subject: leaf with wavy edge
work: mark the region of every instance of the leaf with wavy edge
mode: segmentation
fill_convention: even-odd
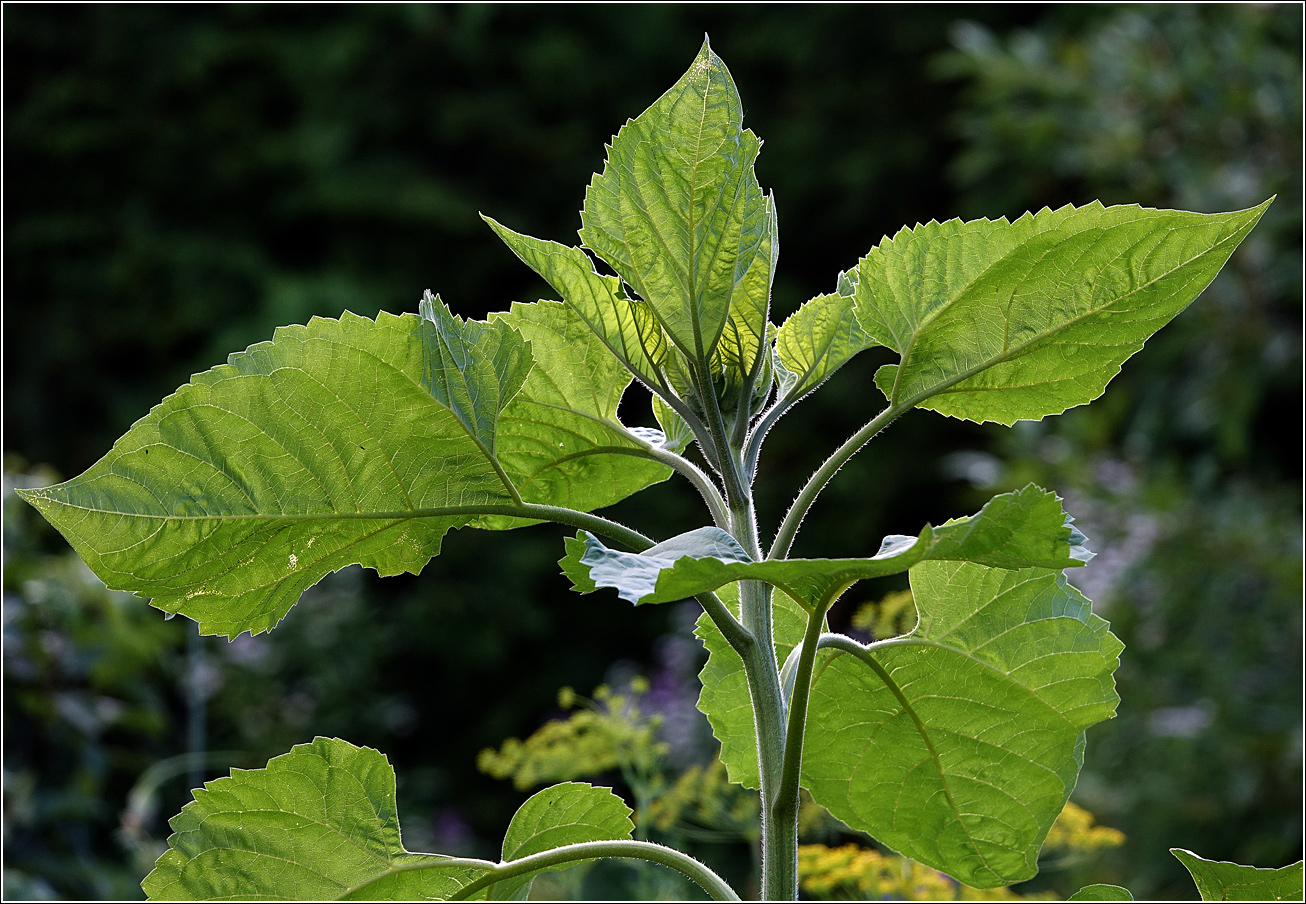
[[[440,855],[409,853],[402,844],[396,806],[394,772],[384,754],[336,739],[320,737],[269,761],[266,769],[233,769],[230,776],[208,782],[170,823],[169,847],[141,885],[151,900],[318,900],[338,898],[366,882],[364,900],[445,900],[484,871],[458,863],[440,869]],[[420,865],[432,868],[408,872],[391,871]]]
[[[153,598],[152,605],[196,619],[204,633],[258,633],[274,627],[307,588],[329,573],[356,562],[386,575],[418,571],[438,551],[444,532],[467,523],[481,506],[514,504],[514,494],[496,465],[458,417],[428,392],[426,328],[416,315],[380,314],[375,322],[346,312],[339,320],[315,318],[306,326],[281,327],[272,339],[229,357],[229,363],[197,375],[133,426],[105,457],[80,476],[57,486],[21,492],[66,538],[106,585]]]
[[[207,783],[172,821],[168,848],[142,886],[151,899],[179,900],[216,899],[267,900],[447,900],[495,865],[432,854],[409,853],[402,845],[396,803],[396,776],[384,754],[337,739],[320,737],[269,761],[265,769],[233,769],[230,776]],[[581,783],[565,783],[541,790],[526,801],[513,817],[503,843],[503,863],[575,843],[631,839],[633,831],[629,808],[608,789]],[[493,899],[510,899],[541,870],[497,882],[489,889]],[[470,897],[485,899],[485,890]]]
[[[921,562],[909,572],[921,623],[909,635],[863,647],[852,642],[817,653],[801,779],[816,800],[853,829],[868,832],[885,845],[976,887],[996,887],[1034,876],[1038,850],[1075,784],[1082,759],[1085,728],[1113,715],[1118,701],[1112,676],[1123,646],[1059,571],[1041,568],[1018,570],[994,569],[966,562]]]
[[[921,560],[965,560],[1002,568],[1037,566],[1056,568],[1082,565],[1091,557],[1082,534],[1073,527],[1057,496],[1031,484],[1021,490],[995,497],[973,516],[952,520],[936,528],[927,525],[917,537],[895,535],[885,538],[877,555],[868,559],[803,559],[754,561],[726,532],[714,527],[701,528],[664,541],[639,554],[612,550],[587,531],[568,543],[563,568],[568,575],[587,570],[586,587],[612,587],[623,598],[635,604],[673,603],[739,580],[758,579],[782,590],[808,610],[828,604],[855,581],[903,572]]]
[[[894,404],[911,404],[972,421],[1011,424],[1020,419],[1038,419],[1096,399],[1125,360],[1141,348],[1145,340],[1187,306],[1207,286],[1268,206],[1270,202],[1235,213],[1208,214],[1093,204],[1027,214],[1015,221],[934,222],[901,231],[871,250],[852,274],[858,316],[868,335],[902,355],[900,364],[881,367],[875,382]]]
[[[725,66],[706,43],[685,75],[639,116],[625,124],[611,142],[602,173],[594,177],[585,194],[580,235],[584,244],[607,262],[647,302],[670,339],[691,361],[706,361],[715,350],[741,284],[751,282],[754,259],[762,253],[772,220],[752,169],[761,142],[742,126],[743,113],[738,91]],[[751,331],[761,334],[766,317]]]
[[[666,446],[667,440],[653,431],[627,428],[618,421],[617,409],[631,376],[595,336],[573,308],[552,300],[532,304],[514,303],[508,312],[491,314],[491,322],[509,327],[530,342],[536,362],[516,398],[499,414],[497,458],[525,501],[587,511],[605,507],[670,476],[669,467],[640,456],[649,445]],[[483,516],[472,523],[475,527],[505,529],[532,522],[504,516]]]
[[[1185,849],[1171,848],[1171,852],[1189,871],[1204,901],[1240,901],[1303,900],[1303,860],[1279,869],[1260,868],[1223,861],[1209,861]]]

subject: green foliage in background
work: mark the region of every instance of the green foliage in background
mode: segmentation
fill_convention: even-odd
[[[1081,799],[1131,837],[1102,879],[1126,885],[1143,898],[1191,896],[1191,881],[1174,859],[1147,854],[1178,844],[1242,863],[1283,864],[1301,856],[1300,814],[1282,803],[1301,794],[1301,215],[1301,21],[1285,7],[1139,7],[1121,10],[1068,8],[1039,28],[1001,36],[971,23],[955,28],[956,51],[936,59],[937,72],[965,86],[964,102],[952,118],[965,147],[950,168],[964,211],[1020,210],[1084,196],[1213,211],[1270,193],[1281,195],[1237,259],[1208,289],[1205,302],[1158,336],[1124,371],[1103,403],[997,437],[989,450],[950,462],[955,473],[988,493],[1034,481],[1058,487],[1096,543],[1098,576],[1082,584],[1130,650],[1117,674],[1123,703],[1117,718],[1102,729],[1080,784]]]

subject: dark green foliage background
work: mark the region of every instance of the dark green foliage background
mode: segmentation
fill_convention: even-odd
[[[478,210],[530,234],[571,242],[585,185],[602,163],[604,141],[676,79],[707,32],[742,89],[748,125],[765,140],[757,175],[777,195],[782,243],[774,320],[823,290],[886,232],[932,218],[1008,215],[1094,199],[1211,211],[1247,207],[1277,192],[1278,201],[1208,293],[1130,362],[1099,403],[1038,424],[986,429],[922,412],[904,419],[845,468],[813,512],[795,555],[865,555],[885,535],[976,510],[989,496],[1035,479],[1062,492],[1101,555],[1083,584],[1124,641],[1120,717],[1090,733],[1088,763],[1076,799],[1131,838],[1112,858],[1036,880],[1065,894],[1089,880],[1128,884],[1137,896],[1193,896],[1192,884],[1165,849],[1181,845],[1208,857],[1276,867],[1301,857],[1301,10],[1295,7],[457,6],[9,6],[5,8],[4,450],[11,479],[42,464],[69,478],[93,463],[132,422],[196,371],[311,315],[415,310],[422,289],[438,290],[457,313],[479,316],[547,291],[480,223]],[[407,845],[490,854],[521,795],[475,772],[476,750],[530,730],[549,714],[558,685],[590,689],[618,658],[651,667],[653,639],[669,630],[667,611],[638,611],[608,596],[574,597],[556,572],[560,530],[454,534],[419,578],[343,574],[315,589],[269,637],[204,643],[204,668],[185,656],[188,624],[96,587],[51,530],[7,493],[5,503],[5,896],[126,897],[144,870],[114,833],[130,787],[150,764],[185,750],[186,675],[208,689],[208,748],[244,751],[250,766],[322,733],[385,750],[398,770]],[[879,405],[869,379],[885,356],[867,352],[779,426],[763,455],[761,519],[772,527],[808,472]],[[693,493],[675,482],[623,502],[614,515],[663,536],[701,523]],[[187,799],[180,778],[164,785],[151,834]],[[835,623],[886,588],[864,588],[835,612]]]

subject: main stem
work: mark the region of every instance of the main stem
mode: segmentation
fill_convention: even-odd
[[[771,615],[771,588],[760,581],[741,581],[740,588],[742,622],[754,641],[743,650],[742,658],[755,718],[755,734],[757,738],[761,804],[761,899],[766,900],[797,900],[797,824],[798,802],[796,788],[790,800],[780,799],[786,744],[786,708],[775,656]],[[731,506],[731,533],[752,556],[761,558],[750,491],[744,499]]]

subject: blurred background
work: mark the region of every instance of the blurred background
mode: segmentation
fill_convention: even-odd
[[[314,587],[274,633],[228,643],[101,585],[14,490],[74,477],[189,375],[312,315],[414,311],[423,289],[438,290],[457,313],[478,316],[549,292],[479,221],[478,210],[529,234],[574,243],[583,191],[611,135],[683,73],[707,32],[741,88],[748,125],[765,140],[757,176],[777,197],[783,246],[772,306],[777,323],[899,226],[936,219],[995,217],[1092,200],[1216,212],[1279,198],[1207,292],[1130,361],[1099,402],[1041,422],[979,427],[922,411],[904,418],[845,467],[810,515],[795,555],[864,556],[884,536],[975,511],[989,496],[1036,481],[1059,492],[1100,555],[1074,578],[1124,642],[1118,717],[1089,731],[1087,762],[1073,800],[1128,838],[1093,855],[1058,859],[1018,892],[1065,896],[1086,882],[1123,883],[1139,898],[1196,898],[1195,888],[1167,848],[1271,868],[1302,857],[1302,9],[1292,4],[1144,6],[130,6],[4,6],[4,898],[134,898],[191,786],[326,734],[382,749],[395,766],[406,847],[490,857],[529,785],[478,753],[564,717],[557,690],[598,691],[591,712],[636,721],[630,736],[669,784],[687,775],[733,815],[677,837],[729,877],[742,881],[751,867],[747,808],[707,781],[715,743],[693,709],[702,654],[684,606],[637,610],[609,595],[575,596],[557,570],[563,530],[545,526],[496,535],[455,532],[421,575],[386,579],[351,568]],[[807,473],[879,406],[869,381],[884,355],[866,352],[772,432],[759,476],[761,522],[772,530]],[[611,514],[659,537],[702,524],[696,493],[676,480],[628,499]],[[590,774],[639,796],[640,771],[598,755]],[[859,606],[905,584],[856,587],[831,618],[848,629]],[[827,841],[872,845],[826,826]],[[622,407],[638,423],[647,405]]]

